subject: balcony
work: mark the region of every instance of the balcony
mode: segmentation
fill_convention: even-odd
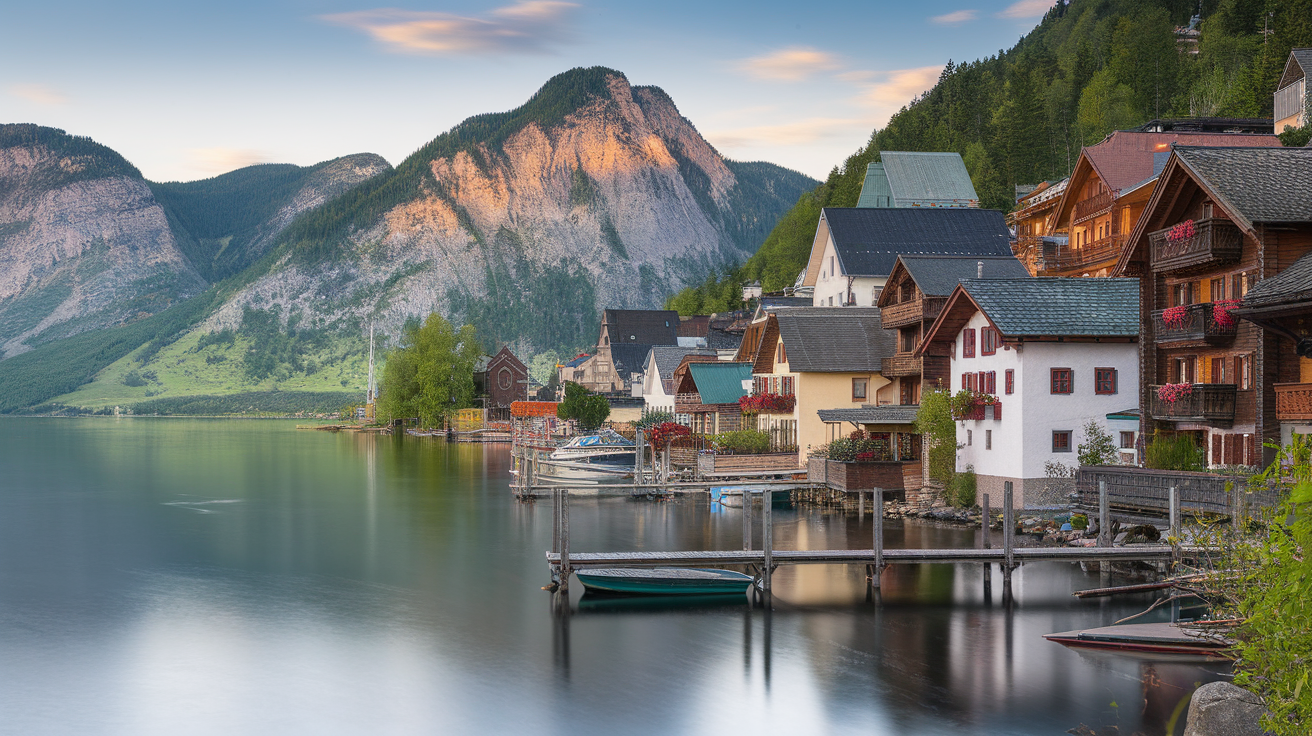
[[[1067,272],[1104,264],[1109,265],[1119,258],[1126,240],[1125,235],[1113,235],[1079,246],[1044,243],[1036,260],[1039,275],[1062,275]]]
[[[1152,313],[1154,339],[1159,343],[1203,343],[1214,345],[1227,343],[1235,337],[1239,318],[1225,314],[1225,309],[1221,310],[1223,319],[1218,321],[1216,304],[1211,302],[1185,306],[1183,319],[1175,319],[1168,323],[1162,316],[1172,310],[1159,310]],[[1228,324],[1224,321],[1228,315]]]
[[[1159,385],[1150,386],[1150,415],[1154,420],[1169,421],[1187,421],[1230,425],[1234,420],[1238,386],[1234,384],[1200,384],[1196,383],[1191,385],[1190,394],[1173,402],[1162,400],[1158,395]]]
[[[923,358],[909,355],[897,355],[891,357],[883,358],[881,362],[881,375],[887,378],[899,377],[918,376],[922,375],[923,367]]]
[[[881,309],[881,325],[887,329],[894,329],[936,319],[946,302],[946,297],[923,297],[904,302],[893,304]]]
[[[1240,258],[1243,244],[1243,236],[1238,227],[1228,220],[1221,218],[1209,218],[1194,222],[1194,235],[1172,241],[1167,238],[1170,228],[1157,231],[1149,234],[1152,268],[1157,271],[1178,271],[1190,269],[1204,269],[1234,262]]]
[[[1077,222],[1103,213],[1111,208],[1114,203],[1114,196],[1109,190],[1102,193],[1080,201],[1076,203],[1073,210],[1072,221]]]
[[[1287,383],[1274,385],[1276,400],[1276,413],[1278,421],[1307,421],[1312,420],[1312,383]]]

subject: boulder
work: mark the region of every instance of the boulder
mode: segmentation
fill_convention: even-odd
[[[1267,712],[1264,703],[1256,694],[1227,682],[1211,682],[1195,690],[1190,703],[1184,734],[1188,736],[1268,736],[1270,732],[1263,730],[1259,724],[1260,718]]]

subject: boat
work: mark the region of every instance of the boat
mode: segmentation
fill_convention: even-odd
[[[1105,650],[1128,653],[1202,656],[1211,659],[1224,659],[1223,651],[1236,643],[1229,638],[1186,623],[1164,623],[1125,624],[1044,635],[1046,639],[1071,647]]]
[[[611,594],[634,595],[719,595],[742,594],[751,586],[754,580],[752,576],[737,572],[717,569],[651,568],[594,568],[576,570],[575,574],[588,591]]]
[[[633,476],[636,457],[636,448],[633,442],[611,430],[607,429],[592,434],[576,437],[566,444],[554,450],[547,459],[539,461],[539,477],[543,482],[562,481],[592,483],[623,480]]]

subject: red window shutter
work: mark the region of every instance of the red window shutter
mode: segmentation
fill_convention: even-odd
[[[1220,464],[1224,462],[1223,445],[1223,435],[1215,433],[1211,435],[1211,462],[1214,464]]]
[[[996,394],[997,391],[996,386],[996,371],[989,371],[987,374],[987,393]]]
[[[1243,358],[1237,355],[1234,359],[1234,365],[1233,376],[1231,382],[1232,383],[1238,384],[1241,379]]]
[[[975,357],[975,328],[968,328],[964,331],[963,340],[963,358],[971,358]]]
[[[1239,445],[1240,435],[1230,434],[1224,435],[1224,445],[1223,462],[1226,464],[1237,464],[1242,462],[1242,449]]]
[[[1005,372],[1005,392],[1009,395],[1014,392],[1014,369],[1007,369]]]
[[[994,418],[996,420],[1002,420],[1002,406],[1001,402],[993,404]]]
[[[969,381],[970,373],[963,373],[961,377],[961,390],[970,390]]]
[[[1250,434],[1245,438],[1245,457],[1243,465],[1255,465],[1259,464],[1258,452],[1258,448],[1256,440],[1256,435]]]

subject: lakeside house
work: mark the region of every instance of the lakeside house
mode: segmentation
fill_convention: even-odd
[[[509,421],[511,403],[518,401],[527,401],[529,397],[530,380],[528,369],[507,346],[502,348],[488,360],[481,370],[476,370],[474,378],[476,386],[487,398],[485,407],[487,411],[486,419],[496,421]]]
[[[1281,445],[1290,443],[1293,434],[1312,435],[1312,251],[1275,276],[1259,282],[1245,294],[1241,307],[1234,313],[1273,334],[1283,350],[1293,344],[1294,358],[1286,361],[1285,370],[1279,371],[1278,382],[1274,384],[1276,418],[1280,425]]]
[[[1143,430],[1149,437],[1156,431],[1187,435],[1207,451],[1209,465],[1266,465],[1275,453],[1263,443],[1280,441],[1283,424],[1295,425],[1292,415],[1283,421],[1277,403],[1276,385],[1302,382],[1302,365],[1296,343],[1232,313],[1262,281],[1278,277],[1312,250],[1312,148],[1209,148],[1176,146],[1165,165],[1157,187],[1116,268],[1117,273],[1141,280],[1142,367],[1140,402],[1144,409]],[[1274,298],[1290,293],[1276,285],[1266,291]]]
[[[944,357],[918,355],[916,351],[953,291],[963,280],[971,278],[1028,278],[1030,274],[1015,256],[982,256],[965,258],[956,256],[909,256],[899,256],[878,301],[883,328],[895,331],[896,354],[882,361],[881,375],[896,382],[897,403],[904,405],[919,404],[922,386],[947,388],[951,385],[949,361]]]
[[[641,371],[652,345],[677,346],[681,321],[677,312],[672,310],[629,310],[607,309],[603,312],[595,354],[577,366],[569,369],[572,377],[567,379],[562,374],[562,381],[571,380],[594,392],[631,394],[631,384],[635,373]]]
[[[653,346],[649,351],[642,373],[641,394],[645,410],[649,412],[656,411],[675,412],[675,387],[674,372],[683,363],[685,358],[710,361],[718,359],[716,352],[706,348],[693,348],[677,346]]]
[[[977,475],[978,491],[1002,500],[1004,481],[1013,482],[1013,504],[1019,507],[1065,502],[1066,483],[1054,482],[1046,465],[1057,462],[1069,469],[1078,465],[1076,450],[1083,438],[1082,426],[1091,419],[1106,426],[1108,416],[1124,409],[1128,399],[1132,403],[1139,377],[1138,330],[1139,283],[1133,279],[1014,278],[965,280],[956,287],[918,349],[917,356],[949,359],[957,388],[974,392],[976,400],[957,414],[958,472],[973,468]]]
[[[742,409],[738,399],[748,395],[751,378],[751,365],[747,363],[717,361],[703,362],[695,359],[696,356],[687,356],[675,371],[675,412],[680,415],[686,415],[693,433],[708,434],[736,431],[742,428]]]
[[[1312,71],[1312,48],[1298,48],[1292,49],[1274,94],[1274,131],[1277,135],[1288,129],[1295,129],[1303,127],[1308,124],[1307,113],[1307,74]]]

